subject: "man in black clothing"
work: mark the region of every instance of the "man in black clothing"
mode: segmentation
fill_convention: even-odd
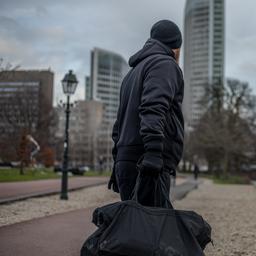
[[[113,128],[112,136],[114,143],[114,147],[112,151],[114,160],[114,168],[107,188],[120,192],[121,200],[128,200],[132,193],[139,170],[143,177],[139,191],[139,200],[142,204],[150,206],[154,205],[154,182],[152,177],[156,177],[161,173],[168,191],[170,188],[170,175],[176,175],[175,170],[182,156],[184,135],[184,124],[182,112],[182,105],[184,90],[184,85],[182,72],[179,66],[179,55],[182,42],[181,32],[176,24],[168,20],[162,20],[153,25],[150,38],[145,44],[143,48],[130,58],[129,63],[131,69],[124,79],[122,83],[120,94],[120,103],[116,121]]]

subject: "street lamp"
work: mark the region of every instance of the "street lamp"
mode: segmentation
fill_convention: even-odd
[[[69,135],[69,124],[70,104],[70,96],[75,93],[76,88],[78,83],[78,81],[76,77],[72,72],[72,70],[70,70],[64,77],[62,81],[63,92],[67,95],[67,99],[66,110],[65,109],[66,115],[65,136],[64,148],[63,163],[62,173],[61,192],[60,199],[65,200],[69,199],[68,198],[67,189],[68,191],[68,155]]]

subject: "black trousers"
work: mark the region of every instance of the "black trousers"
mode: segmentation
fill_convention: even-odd
[[[138,173],[136,166],[136,162],[128,161],[119,161],[115,163],[115,167],[116,177],[120,193],[120,196],[122,201],[131,199],[133,191],[135,186]],[[149,176],[142,176],[138,192],[138,199],[141,204],[147,206],[156,206],[155,197],[155,181],[153,177]],[[168,196],[170,192],[170,174],[166,172],[162,174],[162,182],[163,180]],[[164,205],[165,200],[163,195],[157,205]],[[161,193],[160,191],[157,193]]]

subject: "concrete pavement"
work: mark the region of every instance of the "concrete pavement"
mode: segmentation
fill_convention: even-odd
[[[0,183],[0,204],[13,202],[33,197],[45,196],[49,195],[58,194],[60,191],[61,183],[61,179],[53,179],[49,180],[28,181],[20,182],[14,182]],[[78,189],[97,185],[106,184],[109,178],[107,177],[73,177],[69,179],[69,191]]]
[[[170,197],[172,201],[179,200],[183,199],[188,193],[194,189],[196,189],[201,182],[200,180],[195,181],[193,178],[188,178],[187,180],[180,183],[175,183],[177,184],[176,186],[171,188],[171,193]]]
[[[91,222],[92,214],[93,209],[84,209],[82,210],[78,210],[62,214],[58,214],[47,217],[19,223],[17,224],[6,226],[0,228],[0,256],[14,256],[16,255],[23,256],[79,256],[79,252],[82,245],[85,240],[96,228]]]

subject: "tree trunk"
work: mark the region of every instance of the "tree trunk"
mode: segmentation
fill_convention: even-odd
[[[21,160],[20,169],[20,175],[24,175],[24,162],[25,161]]]
[[[186,169],[186,158],[183,158],[183,159],[182,163],[183,161],[182,168],[183,173],[184,172],[188,171]]]
[[[223,174],[223,176],[225,179],[228,175],[229,169],[228,171],[229,167],[229,154],[226,150],[224,156]]]

